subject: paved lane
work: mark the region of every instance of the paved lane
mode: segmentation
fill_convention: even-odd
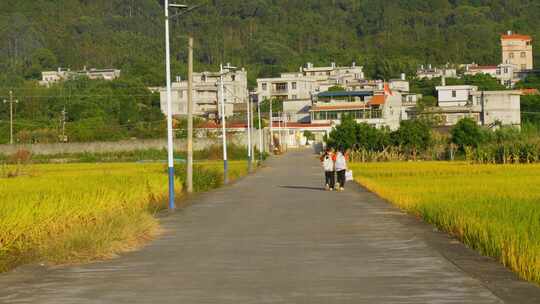
[[[115,260],[83,266],[46,269],[25,268],[0,277],[0,303],[161,303],[212,303],[229,304],[252,303],[460,303],[503,303],[486,285],[457,266],[427,240],[433,232],[431,228],[405,215],[359,187],[350,187],[343,193],[321,191],[322,175],[317,160],[307,152],[293,152],[286,156],[269,161],[267,167],[231,186],[195,198],[196,204],[163,219],[165,235],[140,251],[127,254]]]

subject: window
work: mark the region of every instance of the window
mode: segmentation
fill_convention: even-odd
[[[455,91],[452,91],[452,97],[455,98],[457,97],[457,91],[453,90]]]
[[[496,72],[497,75],[501,75],[501,69],[497,69]]]
[[[201,76],[201,81],[204,82],[206,82],[206,76],[204,75]]]
[[[263,91],[267,91],[267,83],[262,83],[262,89]]]
[[[276,86],[276,90],[279,91],[287,91],[287,83],[277,83]]]
[[[297,95],[292,95],[292,100],[297,100]]]
[[[331,74],[331,72],[329,71],[325,74],[328,76],[332,75]]]
[[[504,68],[504,73],[507,74],[508,74],[508,70],[509,71],[507,67]]]
[[[520,54],[521,58],[526,58],[526,52],[521,52],[521,56]]]
[[[235,75],[231,75],[231,80],[234,82],[236,78],[236,76]]]
[[[509,58],[512,58],[510,59],[514,58],[514,53],[509,53]]]
[[[327,120],[337,120],[338,118],[338,112],[333,111],[331,112],[327,112]]]
[[[297,83],[296,82],[292,82],[292,89],[295,90],[297,89]]]

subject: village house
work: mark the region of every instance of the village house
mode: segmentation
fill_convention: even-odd
[[[428,109],[422,114],[427,115],[432,115],[438,117],[442,126],[452,126],[464,118],[471,118],[479,123],[479,125],[491,127],[498,125],[519,127],[521,123],[520,102],[521,91],[479,91],[477,86],[460,85],[462,86],[440,86],[436,88],[438,95],[438,107]]]
[[[221,108],[219,104],[219,90],[220,72],[202,72],[200,73],[193,73],[193,94],[194,114],[212,119],[216,119],[221,112]],[[232,70],[224,69],[223,83],[225,88],[224,97],[226,108],[226,116],[232,116],[235,105],[248,103],[247,73],[245,69],[239,70]],[[172,83],[172,111],[173,115],[187,115],[188,91],[188,81],[177,77],[176,81]],[[165,87],[159,88],[162,113],[167,113],[167,91]]]
[[[423,64],[417,71],[416,76],[419,79],[429,79],[445,77],[446,78],[458,78],[457,70],[454,68],[444,67],[446,68],[436,68],[438,67],[433,68],[431,64],[429,64],[426,69]]]
[[[509,30],[507,33],[501,36],[502,63],[498,65],[493,65],[481,66],[473,63],[473,64],[462,65],[465,69],[464,75],[468,75],[487,74],[499,80],[501,84],[508,88],[513,88],[517,82],[526,78],[533,69],[533,54],[532,37],[527,35],[516,34]]]
[[[506,35],[501,35],[502,59],[502,63],[512,64],[518,67],[517,68],[516,72],[533,69],[533,54],[532,37],[527,35],[516,34],[509,30]]]
[[[388,84],[384,84],[381,82],[376,90],[351,91],[329,92],[323,92],[316,95],[311,110],[311,122],[318,124],[329,123],[333,125],[340,123],[342,118],[346,115],[352,116],[358,123],[365,123],[378,128],[387,127],[394,131],[399,128],[401,117],[402,96],[399,92],[391,90]]]
[[[262,101],[266,99],[293,100],[310,100],[313,93],[327,91],[330,87],[337,86],[345,86],[349,83],[364,79],[363,66],[358,66],[354,63],[349,67],[340,67],[333,63],[327,67],[315,67],[312,63],[308,63],[305,67],[301,67],[298,72],[287,73],[283,73],[277,78],[263,78],[257,80],[257,91],[259,100]]]
[[[113,80],[119,78],[121,74],[121,70],[115,69],[88,69],[84,66],[83,70],[77,71],[71,71],[71,69],[66,69],[58,68],[57,71],[42,71],[42,80],[38,82],[42,86],[50,87],[53,84],[60,82],[78,78],[85,77],[92,80]]]

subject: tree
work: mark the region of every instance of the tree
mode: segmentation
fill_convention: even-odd
[[[282,112],[283,110],[283,101],[275,98],[274,98],[271,100],[272,104],[272,112],[275,113]],[[270,111],[270,100],[266,99],[261,102],[261,112],[264,113],[269,113]]]
[[[432,133],[430,124],[426,121],[422,120],[411,120],[407,121],[402,121],[398,130],[392,133],[393,139],[396,145],[406,149],[412,154],[415,160],[418,152],[426,150],[433,145],[432,138]]]
[[[464,118],[457,123],[451,130],[451,142],[459,146],[462,151],[467,147],[471,147],[475,148],[485,141],[486,135],[476,121],[470,118]]]
[[[345,91],[347,90],[343,87],[338,85],[337,85],[330,87],[328,90],[328,92],[340,92]]]
[[[356,132],[356,136],[357,148],[363,150],[372,151],[376,151],[378,152],[382,151],[391,144],[390,142],[389,133],[387,129],[379,129],[366,123],[361,123],[357,125]]]
[[[332,130],[327,140],[327,145],[334,148],[339,149],[350,149],[356,146],[357,140],[356,136],[357,124],[355,120],[350,115],[346,115],[341,118],[341,123]]]

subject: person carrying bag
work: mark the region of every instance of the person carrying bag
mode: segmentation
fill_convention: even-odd
[[[337,173],[338,184],[337,185],[336,189],[340,190],[338,191],[343,191],[346,183],[347,163],[347,159],[343,152],[339,150],[335,156],[335,169]]]

